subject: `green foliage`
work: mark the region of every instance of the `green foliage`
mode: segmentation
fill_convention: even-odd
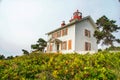
[[[110,47],[105,49],[108,51],[120,51],[120,47]]]
[[[47,43],[44,39],[40,38],[39,38],[37,42],[37,44],[33,44],[32,43],[31,48],[39,51],[43,51],[44,49],[47,45]]]
[[[0,60],[3,59],[5,59],[5,56],[4,55],[0,55]]]
[[[76,54],[48,54],[36,53],[34,52],[29,55],[25,55],[9,60],[0,60],[0,80],[34,80],[32,79],[37,80],[119,80],[120,78],[120,53],[115,53],[101,52],[94,54],[89,54],[89,53],[84,55]]]
[[[106,16],[102,16],[102,17],[98,19],[96,23],[98,26],[97,28],[99,29],[94,32],[94,36],[96,37],[97,41],[97,43],[100,43],[102,40],[102,44],[105,45],[109,45],[114,46],[113,43],[113,42],[117,42],[120,43],[120,39],[116,39],[114,35],[113,36],[113,32],[117,32],[120,28],[120,27],[117,27],[119,26],[115,24],[116,22],[116,21],[108,19]]]
[[[38,49],[39,47],[39,45],[37,44],[32,44],[31,47],[33,49]]]
[[[5,59],[13,59],[15,57],[11,56],[9,56]]]
[[[23,54],[28,55],[30,53],[26,50],[22,49],[23,53]]]
[[[98,52],[101,52],[102,50],[103,49],[98,49]]]

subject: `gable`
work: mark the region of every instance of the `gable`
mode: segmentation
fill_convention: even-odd
[[[80,23],[84,24],[88,24],[92,26],[96,31],[97,27],[97,26],[93,20],[90,16],[86,17],[81,21],[78,21],[76,25]]]
[[[97,30],[97,25],[96,24],[90,16],[88,17],[90,18],[88,18],[94,29]]]

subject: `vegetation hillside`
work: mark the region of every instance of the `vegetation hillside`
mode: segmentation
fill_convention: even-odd
[[[25,55],[8,60],[0,60],[0,80],[120,80],[120,52],[115,53],[101,52],[94,54],[87,54],[83,55],[77,54],[50,54],[38,53],[34,52],[28,55]]]

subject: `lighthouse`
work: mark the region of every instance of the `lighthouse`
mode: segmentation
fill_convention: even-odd
[[[82,19],[82,13],[80,12],[79,11],[78,9],[77,11],[73,13],[73,16],[70,20],[71,23],[72,21],[77,19],[78,20]]]

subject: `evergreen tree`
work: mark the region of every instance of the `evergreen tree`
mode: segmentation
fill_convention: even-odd
[[[120,28],[120,27],[117,27],[119,26],[115,24],[116,22],[116,21],[108,19],[106,16],[102,16],[102,17],[98,19],[96,23],[98,26],[97,28],[99,29],[95,31],[94,36],[96,37],[97,41],[98,44],[99,42],[100,44],[101,40],[103,45],[107,45],[114,46],[113,42],[115,42],[120,43],[120,39],[116,39],[116,38],[113,34],[113,32],[118,32],[118,31]]]
[[[5,59],[5,56],[4,55],[0,55],[0,60],[3,59]]]
[[[47,43],[44,39],[40,38],[39,38],[37,42],[37,44],[35,44],[31,45],[31,48],[39,51],[44,51],[44,50],[47,45]]]
[[[15,57],[11,56],[8,56],[7,59],[13,59]]]
[[[28,55],[29,53],[27,50],[23,49],[22,48],[23,54],[24,54]]]

